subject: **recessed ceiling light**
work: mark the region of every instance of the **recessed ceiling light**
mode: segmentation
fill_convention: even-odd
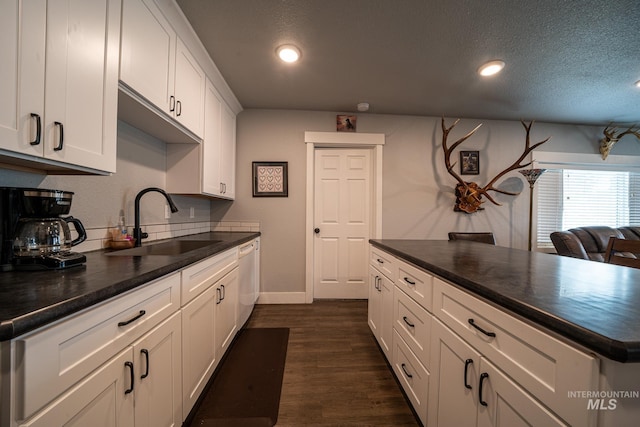
[[[484,64],[478,69],[478,73],[483,76],[491,76],[496,74],[500,72],[505,66],[505,62],[500,60],[494,60]]]
[[[300,50],[296,46],[290,45],[283,45],[277,48],[277,53],[280,59],[285,62],[290,63],[297,62],[300,57]]]
[[[635,81],[635,86],[639,88],[640,88],[640,81],[639,79],[636,83]]]

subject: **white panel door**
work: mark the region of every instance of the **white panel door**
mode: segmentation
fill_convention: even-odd
[[[370,220],[372,183],[371,176],[371,158],[369,149],[317,149],[315,153],[314,214],[315,233],[314,246],[314,298],[331,298],[366,299],[368,295],[367,279],[368,275],[368,242],[370,234]]]

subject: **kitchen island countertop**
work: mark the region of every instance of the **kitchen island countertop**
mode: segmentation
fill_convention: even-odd
[[[370,240],[372,245],[445,279],[499,306],[525,318],[605,357],[620,362],[640,362],[640,270],[597,262],[464,241],[396,240]]]
[[[216,243],[180,255],[126,256],[106,256],[106,251],[95,251],[85,253],[87,259],[84,265],[61,270],[39,271],[13,271],[0,273],[0,342],[11,339],[99,303],[211,256],[249,241],[259,236],[259,232],[212,232],[180,237],[181,240],[216,240]],[[146,246],[158,242],[145,242]]]

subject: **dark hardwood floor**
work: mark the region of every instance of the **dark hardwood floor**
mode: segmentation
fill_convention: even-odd
[[[367,324],[367,301],[335,301],[331,300],[298,305],[257,305],[246,327],[290,327],[289,340],[277,426],[414,426],[419,425],[392,374]]]

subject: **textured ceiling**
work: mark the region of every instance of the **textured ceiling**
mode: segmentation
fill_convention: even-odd
[[[633,86],[640,78],[640,0],[632,0],[231,0],[177,0],[226,80],[244,108],[320,110],[342,112],[355,111],[358,101],[371,103],[370,113],[516,120],[520,119],[562,123],[595,124],[640,122],[640,88]],[[292,42],[302,50],[301,62],[292,65],[280,63],[275,54],[276,46]],[[475,72],[482,62],[500,58],[508,64],[500,75],[483,79]]]

